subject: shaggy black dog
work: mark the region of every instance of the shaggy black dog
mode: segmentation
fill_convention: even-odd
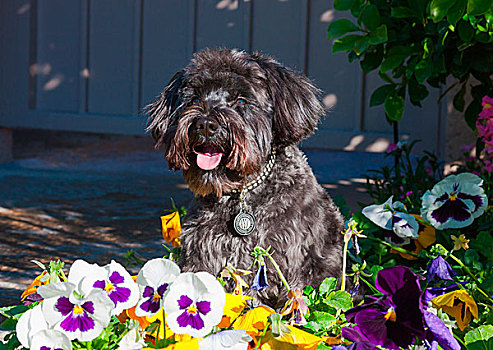
[[[186,182],[196,195],[182,228],[182,266],[185,271],[207,271],[217,276],[228,263],[238,269],[248,269],[253,261],[251,253],[255,246],[270,247],[274,257],[292,288],[317,285],[327,276],[339,277],[341,273],[343,219],[338,209],[317,181],[303,154],[296,144],[313,133],[324,110],[318,98],[318,91],[307,78],[288,69],[269,57],[226,49],[207,49],[195,54],[190,64],[175,75],[155,102],[148,106],[149,126],[158,148],[162,148],[171,169],[182,169]],[[263,302],[278,308],[285,298],[284,288],[271,265],[267,262],[269,287],[257,296]]]

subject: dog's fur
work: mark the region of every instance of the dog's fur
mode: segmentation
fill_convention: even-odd
[[[302,152],[296,147],[299,142],[313,133],[324,110],[318,98],[319,92],[306,77],[295,73],[269,57],[226,49],[207,49],[195,54],[190,64],[175,75],[155,102],[148,106],[149,122],[148,128],[156,141],[156,147],[162,148],[171,169],[182,169],[186,182],[196,195],[182,228],[182,268],[186,271],[207,271],[217,276],[228,263],[239,269],[248,269],[254,260],[250,254],[255,246],[272,247],[275,259],[292,288],[317,285],[327,276],[339,277],[341,273],[343,219],[339,211],[325,191],[318,183]],[[247,207],[256,216],[256,229],[248,236],[238,236],[231,224],[240,209],[238,194],[231,193],[257,177],[274,148],[278,154],[271,173],[263,183],[245,195]],[[267,262],[268,279],[271,286],[257,296],[260,300],[274,307],[280,307],[285,297],[282,285],[272,266]],[[197,151],[212,149],[224,154],[219,165],[211,170],[202,170],[197,164]],[[198,120],[213,124],[212,132],[203,133],[203,127]]]

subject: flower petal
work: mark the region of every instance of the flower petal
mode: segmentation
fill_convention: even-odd
[[[438,343],[444,350],[460,350],[461,346],[460,345],[453,335],[440,318],[432,313],[425,311],[423,314],[424,318],[429,330],[433,335],[434,338]]]
[[[47,329],[48,325],[44,317],[42,312],[41,305],[39,304],[32,309],[27,310],[19,319],[16,325],[16,335],[19,341],[23,347],[27,348],[31,348],[31,342],[33,335],[40,331]]]
[[[46,349],[65,350],[72,350],[72,344],[69,338],[63,333],[53,329],[46,329],[35,334],[32,340],[31,349],[43,349],[44,346]]]

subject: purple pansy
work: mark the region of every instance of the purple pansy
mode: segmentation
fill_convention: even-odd
[[[346,312],[346,318],[351,322],[356,323],[354,329],[362,334],[371,344],[378,345],[391,349],[405,348],[412,344],[415,338],[424,339],[425,333],[423,315],[423,305],[421,299],[422,292],[418,281],[419,277],[408,268],[403,265],[384,269],[378,272],[376,282],[376,288],[384,295],[377,297],[367,297],[364,304],[351,309]]]
[[[428,328],[427,334],[427,338],[432,344],[435,342],[439,344],[444,350],[460,350],[461,346],[447,327],[439,317],[432,313],[425,310],[423,314],[425,322]]]
[[[353,328],[349,327],[344,327],[341,331],[342,337],[349,340],[354,343],[347,349],[352,350],[369,350],[378,349],[375,345],[370,342],[365,336],[354,327]],[[337,350],[343,350],[339,347],[345,348],[339,345]],[[331,350],[335,350],[334,347]]]
[[[75,285],[79,285],[83,293],[88,293],[94,288],[103,290],[114,303],[114,308],[111,315],[118,315],[124,310],[133,307],[137,303],[139,296],[139,288],[130,275],[122,265],[112,260],[111,263],[103,267],[94,264],[90,264],[82,260],[76,260],[71,267],[68,280]]]
[[[451,292],[460,288],[456,283],[453,283],[449,285],[444,287],[430,287],[426,289],[423,295],[423,298],[424,302],[428,303],[432,299],[441,295]]]
[[[139,299],[135,312],[137,316],[151,316],[157,313],[162,308],[166,294],[168,293],[170,286],[180,273],[179,267],[173,262],[167,259],[159,258],[148,261],[139,272],[136,281],[139,287]]]
[[[431,260],[427,267],[427,281],[428,283],[436,279],[441,280],[453,281],[453,276],[457,276],[457,274],[450,265],[441,255],[436,258]]]
[[[261,291],[268,287],[269,285],[268,281],[267,280],[267,276],[266,272],[265,263],[259,263],[259,268],[256,275],[255,275],[253,283],[250,288],[256,290]]]
[[[77,338],[82,341],[88,341],[96,338],[109,323],[114,304],[103,290],[93,289],[87,294],[83,293],[80,289],[76,289],[75,285],[69,282],[62,282],[38,287],[38,292],[44,299],[42,306],[42,312],[50,328],[57,330],[65,334],[68,338],[72,340]]]
[[[196,273],[182,273],[172,284],[164,302],[164,307],[167,314],[167,322],[170,329],[177,334],[188,334],[194,337],[202,337],[209,333],[215,325],[221,321],[226,300],[226,295],[222,286],[211,274],[204,272]]]
[[[435,185],[431,191],[429,190],[423,195],[422,200],[421,216],[437,229],[458,228],[466,227],[472,223],[474,219],[482,215],[488,205],[488,199],[482,187],[483,180],[479,177],[471,173],[464,173],[457,175],[450,175]]]

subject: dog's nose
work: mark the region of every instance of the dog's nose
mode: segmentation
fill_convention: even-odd
[[[219,126],[218,122],[212,119],[202,117],[197,120],[195,125],[196,127],[197,132],[202,135],[208,137],[214,135],[219,128]]]

